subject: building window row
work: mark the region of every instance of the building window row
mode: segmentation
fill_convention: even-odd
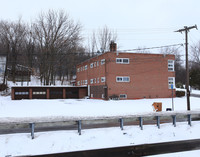
[[[93,78],[95,79],[90,79],[90,84],[93,84],[100,83],[100,79],[98,78]],[[103,84],[106,80],[106,78],[105,77],[101,77],[101,81]]]
[[[119,64],[129,64],[129,58],[116,58],[116,63]]]
[[[168,60],[168,71],[174,71],[174,60]]]
[[[79,86],[82,85],[87,85],[88,84],[88,80],[80,80],[82,81],[77,81],[77,85]]]
[[[88,69],[88,65],[84,65],[86,66],[83,66],[79,68],[77,68],[77,72],[79,72],[84,71]],[[90,63],[90,68],[94,68],[99,66],[99,61],[95,61],[97,62]],[[101,59],[101,65],[105,64],[105,59]]]
[[[39,92],[33,92],[33,95],[45,95],[47,93],[45,91],[41,92],[37,91]]]
[[[168,77],[168,88],[171,89],[172,84],[174,89],[175,87],[175,77]]]
[[[128,76],[117,76],[116,78],[116,82],[130,82],[130,77]]]
[[[29,92],[15,92],[15,95],[29,95]]]
[[[119,98],[124,99],[128,98],[127,97],[127,94],[121,94],[120,93]]]

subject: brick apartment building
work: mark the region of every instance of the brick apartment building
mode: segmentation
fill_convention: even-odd
[[[175,85],[175,78],[174,63],[175,57],[174,55],[152,54],[127,53],[123,52],[117,52],[115,43],[111,43],[110,48],[110,52],[107,52],[83,62],[77,66],[77,78],[76,82],[77,86],[81,86],[88,85],[89,95],[91,98],[104,99],[108,99],[112,97],[117,96],[121,99],[127,99],[150,98],[167,98],[172,96],[171,84]]]

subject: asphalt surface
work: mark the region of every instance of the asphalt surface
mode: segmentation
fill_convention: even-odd
[[[151,155],[155,155],[162,154],[179,152],[183,151],[198,150],[200,149],[200,139],[196,139],[194,140],[177,141],[171,142],[159,143],[151,144],[147,144],[131,146],[124,147],[108,148],[104,149],[88,150],[84,151],[70,152],[53,154],[37,155],[33,157],[128,157],[132,156],[133,157],[137,157]],[[25,156],[28,157],[30,156]]]

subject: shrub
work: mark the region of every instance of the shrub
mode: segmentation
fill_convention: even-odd
[[[0,91],[3,91],[8,88],[6,84],[0,84]]]
[[[119,100],[119,96],[115,94],[114,94],[108,98],[112,99],[110,100]]]
[[[180,88],[183,89],[184,88],[182,83],[181,82],[177,82],[179,83],[176,83],[176,88]]]
[[[176,97],[181,97],[185,96],[185,91],[176,91]]]

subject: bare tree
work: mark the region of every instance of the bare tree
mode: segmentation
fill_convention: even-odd
[[[196,64],[200,66],[200,40],[198,43],[191,46],[192,58],[191,59],[193,64]]]
[[[69,17],[63,10],[59,11],[56,11],[50,10],[46,13],[41,13],[33,25],[34,27],[34,37],[39,48],[39,53],[38,58],[40,70],[41,81],[42,83],[43,80],[45,85],[54,84],[55,82],[55,77],[56,71],[60,64],[67,62],[67,58],[72,55],[76,48],[78,46],[81,39],[80,33],[81,29],[81,25],[78,23],[76,23],[72,20]],[[69,62],[69,64],[73,64],[73,62]]]
[[[98,30],[98,32],[96,32],[94,31],[91,38],[89,42],[89,47],[88,45],[90,53],[92,53],[92,55],[95,55],[95,53],[99,52],[103,53],[107,51],[109,51],[111,41],[112,41],[116,42],[117,38],[117,33],[114,31],[113,31],[106,26],[104,26],[104,28]]]
[[[12,81],[15,82],[15,77],[17,60],[20,52],[22,51],[23,47],[24,39],[26,35],[26,27],[24,23],[23,23],[20,18],[17,22],[13,22],[3,21],[0,22],[0,35],[1,43],[3,44],[6,51],[6,71],[4,77],[4,81],[3,81],[5,84],[5,77],[7,74],[7,66],[10,66],[11,68],[12,77]]]

